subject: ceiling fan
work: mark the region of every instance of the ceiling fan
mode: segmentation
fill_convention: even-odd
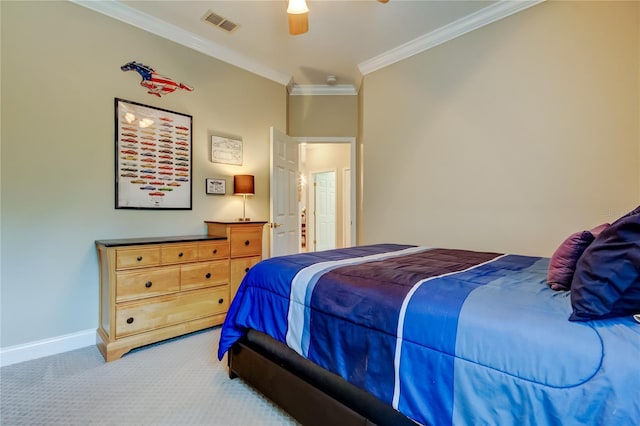
[[[289,27],[289,33],[292,35],[297,35],[306,33],[309,29],[308,24],[308,16],[309,10],[305,0],[288,0],[288,6],[287,10]],[[381,3],[386,3],[390,0],[376,0]]]

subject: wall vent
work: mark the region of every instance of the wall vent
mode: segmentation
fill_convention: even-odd
[[[202,19],[205,21],[226,32],[232,32],[238,28],[239,24],[233,22],[209,10],[205,14]]]

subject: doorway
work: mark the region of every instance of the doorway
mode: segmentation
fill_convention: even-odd
[[[355,240],[354,210],[355,206],[355,185],[352,181],[354,177],[351,172],[354,162],[355,138],[297,138],[299,142],[299,202],[301,217],[300,251],[317,251],[335,248],[349,247]]]
[[[317,249],[312,243],[315,238],[315,223],[308,213],[311,194],[309,190],[311,179],[310,171],[333,171],[335,176],[335,239],[333,245],[337,248],[350,246],[356,243],[356,203],[355,166],[356,141],[354,137],[300,137],[292,138],[272,127],[270,134],[270,257],[303,252]]]

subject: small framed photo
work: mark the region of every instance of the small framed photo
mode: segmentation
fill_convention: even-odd
[[[206,178],[206,194],[221,195],[226,195],[226,180],[218,178]]]

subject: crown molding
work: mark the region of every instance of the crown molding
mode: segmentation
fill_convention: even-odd
[[[283,85],[287,87],[290,95],[357,95],[357,89],[352,85],[295,85],[291,75],[275,70],[251,58],[211,41],[207,40],[173,25],[139,11],[117,0],[100,1],[88,0],[68,0],[71,2],[139,28],[225,62]],[[444,43],[479,28],[538,4],[546,0],[499,0],[498,2],[431,32],[359,64],[358,68],[361,74],[365,75]]]
[[[460,36],[543,2],[544,0],[501,0],[493,4],[424,35],[368,60],[357,65],[361,73],[365,75],[447,42]]]
[[[353,85],[347,84],[341,85],[293,85],[288,93],[292,96],[317,95],[357,95],[357,91]]]
[[[204,39],[171,24],[146,14],[115,0],[105,1],[79,0],[68,0],[76,4],[113,18],[144,30],[182,45],[253,73],[286,86],[290,83],[292,76],[272,69],[248,57],[209,40]]]

